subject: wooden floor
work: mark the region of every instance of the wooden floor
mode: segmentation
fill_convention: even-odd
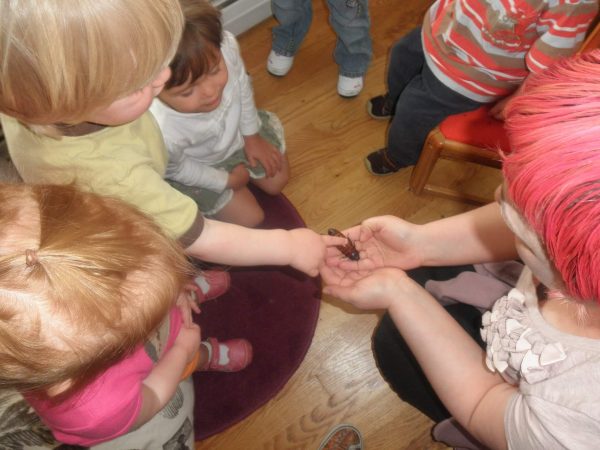
[[[285,78],[276,78],[266,73],[265,64],[271,42],[270,30],[276,22],[271,18],[238,38],[247,68],[253,79],[257,106],[276,112],[284,123],[293,177],[284,192],[297,208],[309,227],[322,233],[332,226],[342,229],[373,215],[392,214],[417,223],[423,223],[466,210],[468,205],[430,197],[416,197],[407,190],[410,167],[388,177],[374,177],[365,170],[363,159],[370,151],[385,146],[386,122],[371,120],[366,111],[366,101],[371,97],[385,92],[385,73],[389,48],[394,41],[420,23],[431,0],[370,0],[374,57],[366,78],[366,85],[360,96],[351,100],[341,98],[336,93],[337,67],[331,57],[336,38],[327,21],[326,8],[322,0],[315,0],[312,26],[290,73]],[[198,443],[198,448],[232,450],[274,449],[316,449],[329,428],[340,423],[350,423],[361,429],[367,450],[440,449],[444,447],[431,441],[429,433],[431,422],[417,411],[400,400],[381,377],[373,360],[370,338],[379,315],[355,310],[325,295],[321,307],[319,321],[312,345],[303,363],[284,389],[272,400],[241,423],[218,435]],[[497,171],[448,163],[436,169],[435,178],[441,183],[464,186],[464,190],[490,196],[499,179]]]

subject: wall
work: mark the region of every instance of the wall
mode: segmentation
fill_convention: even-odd
[[[212,3],[221,9],[223,14],[223,20],[225,28],[234,34],[238,35],[264,20],[272,15],[270,0],[213,0]]]

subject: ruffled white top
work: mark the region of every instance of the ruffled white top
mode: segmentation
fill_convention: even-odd
[[[491,311],[484,313],[481,333],[486,345],[486,365],[490,370],[499,372],[506,381],[519,387],[518,392],[510,401],[505,416],[505,424],[509,449],[600,449],[600,340],[575,336],[562,332],[545,321],[538,307],[538,300],[530,270],[525,267],[516,287],[495,303]]]

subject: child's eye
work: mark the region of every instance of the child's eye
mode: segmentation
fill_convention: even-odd
[[[189,89],[191,90],[187,90],[179,94],[182,97],[190,97],[192,95],[193,91],[193,89]]]

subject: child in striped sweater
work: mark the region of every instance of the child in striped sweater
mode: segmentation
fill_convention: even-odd
[[[388,92],[368,100],[368,111],[376,119],[391,119],[386,147],[370,153],[365,161],[370,172],[376,175],[388,175],[417,162],[427,134],[447,116],[476,109],[483,105],[499,102],[490,111],[500,119],[505,101],[497,101],[513,94],[530,73],[540,73],[555,60],[573,54],[585,37],[586,32],[598,9],[597,0],[514,0],[437,0],[426,13],[422,26],[413,30],[395,44],[391,51],[387,77]]]

